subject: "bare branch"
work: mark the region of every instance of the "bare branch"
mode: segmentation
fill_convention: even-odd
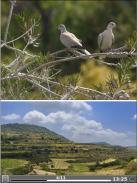
[[[111,49],[112,52],[120,52],[127,51],[128,47],[125,45],[119,48]]]
[[[35,28],[35,24],[33,24],[27,31],[18,37],[10,41],[6,42],[6,44],[8,44],[16,41],[20,39],[26,35],[26,33],[27,35],[29,31],[30,33],[30,31],[34,26]]]
[[[91,93],[89,92],[94,93],[95,93],[105,97],[105,98],[109,99],[113,99],[114,98],[105,93],[98,91],[94,89],[82,87],[78,86],[77,90],[84,91],[88,93]]]
[[[4,43],[6,43],[9,29],[10,24],[13,11],[15,3],[17,2],[14,1],[10,1],[11,5],[10,9],[7,23],[4,37]]]
[[[27,80],[28,81],[34,85],[39,89],[53,95],[57,97],[61,97],[61,96],[50,90],[45,87],[30,79],[26,78]]]
[[[61,96],[61,100],[66,100],[70,99],[71,96],[72,98],[72,94],[76,92],[74,91],[76,91],[78,87],[77,86],[74,88],[70,88],[70,89],[62,98]]]
[[[52,66],[54,66],[64,62],[76,61],[80,59],[90,59],[95,58],[101,56],[106,56],[107,59],[107,57],[110,58],[122,58],[130,56],[137,56],[137,53],[122,52],[114,53],[116,52],[112,53],[114,52],[110,52],[106,53],[94,53],[90,55],[85,55],[73,57],[68,57],[64,59],[61,59],[45,63],[41,65],[32,71],[35,72],[41,69],[42,68]],[[113,66],[117,66],[117,64],[102,62],[104,61],[99,61],[107,65]]]
[[[23,51],[19,49],[5,44],[4,46],[9,49],[15,51],[19,52],[19,53],[24,55],[25,54],[30,57],[39,57],[37,55],[33,55],[27,52],[28,51]]]
[[[50,54],[50,56],[56,56],[57,55],[65,52],[69,50],[65,48],[66,49],[60,50]]]

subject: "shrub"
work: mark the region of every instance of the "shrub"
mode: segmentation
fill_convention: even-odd
[[[137,159],[130,161],[127,166],[126,169],[126,174],[137,174]]]
[[[30,168],[27,164],[26,166],[19,167],[12,170],[13,175],[24,175],[29,173],[30,172]]]

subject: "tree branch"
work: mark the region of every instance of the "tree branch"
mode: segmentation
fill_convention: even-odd
[[[11,0],[11,2],[10,0],[11,5],[10,9],[7,23],[4,37],[4,43],[6,43],[9,29],[10,24],[13,11],[14,7],[14,6],[16,2]]]
[[[92,59],[97,57],[104,56],[107,58],[121,58],[131,56],[133,57],[134,55],[134,57],[137,56],[137,53],[122,52],[114,53],[116,52],[112,53],[114,52],[109,52],[105,53],[94,53],[90,55],[85,55],[73,57],[69,57],[62,59],[57,60],[45,63],[41,65],[32,71],[35,72],[41,69],[42,68],[52,66],[54,66],[64,62],[75,61],[79,60],[80,59]],[[108,65],[113,66],[117,66],[117,64],[109,63],[101,61],[100,62],[105,64]]]

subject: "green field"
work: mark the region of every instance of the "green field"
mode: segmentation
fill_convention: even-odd
[[[28,162],[28,161],[21,159],[3,159],[1,160],[1,164],[2,174],[5,175],[9,175],[13,174],[14,170],[16,170],[16,169],[24,167]]]

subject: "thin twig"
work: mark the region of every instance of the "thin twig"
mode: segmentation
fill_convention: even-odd
[[[14,65],[18,64],[22,62],[21,57],[21,55],[19,55],[16,59],[11,62],[7,67],[11,67],[9,68],[16,66]],[[29,45],[29,43],[27,43],[23,50],[24,53],[25,51]],[[28,58],[25,58],[24,61],[25,62]],[[16,52],[16,48],[14,46],[15,50],[15,54]]]
[[[112,97],[105,93],[95,90],[96,89],[87,88],[79,86],[78,86],[77,90],[85,91],[89,93],[89,92],[94,93],[96,93],[100,95],[108,98],[109,99],[114,99]]]
[[[14,39],[7,42],[5,43],[8,44],[14,42],[20,39],[26,35],[35,25],[34,23],[25,33]]]
[[[97,62],[110,66],[118,66],[118,64],[111,63],[105,62],[101,60],[97,60]]]
[[[33,80],[29,79],[26,77],[27,81],[28,81],[32,84],[36,86],[38,88],[44,91],[57,97],[60,97],[60,95],[59,95],[54,92],[39,84]]]
[[[17,48],[11,47],[13,46],[5,45],[4,45],[6,48],[11,50],[16,51],[24,55],[25,54],[30,57],[34,57],[32,58],[36,57],[40,57],[37,55],[33,55],[27,52],[28,51],[23,51]]]
[[[11,5],[10,9],[7,23],[4,37],[4,43],[6,43],[9,29],[10,24],[13,11],[15,3],[16,2],[10,1]]]
[[[111,49],[112,52],[120,52],[127,51],[128,48],[127,45],[124,45],[124,46],[117,48]]]
[[[66,48],[65,49],[54,52],[49,55],[52,56],[56,56],[57,55],[65,52],[69,50]]]
[[[62,98],[61,96],[61,100],[69,100],[70,98],[71,96],[72,98],[72,94],[75,93],[76,89],[77,91],[77,86],[74,88],[70,88],[70,89]]]

